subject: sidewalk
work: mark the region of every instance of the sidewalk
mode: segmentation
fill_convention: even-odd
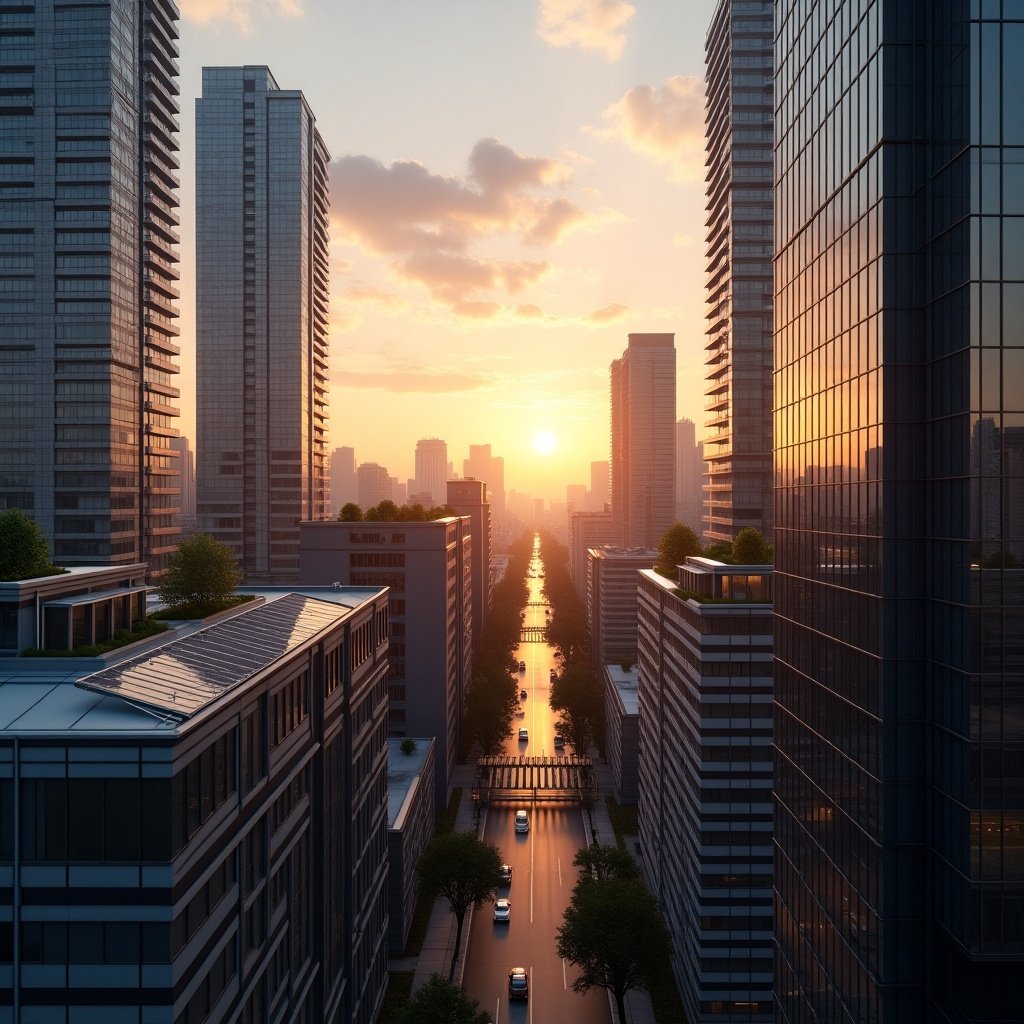
[[[421,951],[417,960],[391,960],[388,968],[410,970],[415,962],[414,991],[427,981],[433,972],[447,978],[453,952],[456,927],[454,918],[445,900],[439,898],[434,905]],[[605,845],[614,845],[616,840],[604,797],[613,792],[610,767],[599,763],[594,767],[601,798],[589,810],[588,821],[591,828],[589,839]],[[473,831],[475,827],[475,809],[470,796],[475,768],[469,764],[457,766],[453,775],[453,786],[463,788],[455,828],[460,831]],[[656,1024],[650,996],[645,992],[629,992],[626,1001],[626,1022],[618,1022],[613,1000],[609,994],[609,1007],[611,1024]],[[464,926],[460,955],[456,965],[455,981],[461,984],[473,914],[471,908]]]

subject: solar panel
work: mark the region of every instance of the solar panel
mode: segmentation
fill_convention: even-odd
[[[76,686],[120,699],[185,720],[351,612],[350,608],[299,594],[290,594],[161,647],[77,680]]]

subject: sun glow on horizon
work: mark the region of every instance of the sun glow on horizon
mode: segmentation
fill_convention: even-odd
[[[533,436],[532,443],[536,452],[542,455],[551,455],[557,446],[557,441],[555,435],[549,430],[539,430]]]

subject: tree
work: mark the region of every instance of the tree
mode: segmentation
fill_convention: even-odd
[[[47,541],[40,527],[20,509],[10,508],[0,513],[0,581],[17,581],[60,573],[64,571],[52,565]]]
[[[626,880],[639,878],[639,870],[633,857],[626,851],[610,845],[591,845],[578,850],[573,863],[591,878],[598,881],[603,881],[613,878]]]
[[[747,565],[755,565],[770,564],[772,557],[772,551],[762,534],[755,527],[745,527],[739,531],[732,544],[732,556],[734,564]]]
[[[408,738],[403,739],[400,745],[400,750],[404,755],[409,756],[413,754],[417,749],[417,745],[414,739],[406,737]]]
[[[493,1019],[488,1012],[480,1010],[478,1002],[469,998],[462,987],[445,980],[435,972],[413,995],[410,1002],[400,1016],[400,1024],[492,1024]]]
[[[348,522],[359,522],[363,520],[363,515],[361,507],[353,502],[349,502],[344,504],[337,514],[337,521]]]
[[[704,557],[728,564],[733,564],[733,552],[732,545],[727,542],[716,542],[708,547],[704,552]]]
[[[568,662],[551,685],[550,704],[553,710],[560,713],[560,730],[578,754],[584,755],[596,738],[603,736],[604,708],[604,696],[597,674],[589,663],[581,659]]]
[[[399,508],[391,499],[384,499],[376,505],[366,510],[363,516],[364,521],[371,522],[395,522],[399,517]]]
[[[512,736],[512,720],[517,699],[515,682],[503,668],[491,665],[473,679],[466,696],[465,735],[469,741],[479,743],[484,756],[497,753],[505,740]]]
[[[167,570],[159,583],[159,595],[170,606],[193,605],[202,610],[217,610],[233,593],[241,579],[234,553],[226,546],[207,534],[200,533],[180,543],[175,553],[169,558]]]
[[[655,569],[661,575],[674,580],[677,576],[677,566],[684,563],[687,557],[701,555],[702,549],[699,541],[693,530],[689,527],[677,522],[666,530],[660,541],[658,559]]]
[[[448,980],[453,980],[465,917],[470,907],[494,900],[502,857],[496,845],[479,840],[475,834],[466,832],[453,832],[433,837],[421,856],[416,868],[422,885],[446,899],[456,919],[457,927],[454,951]]]
[[[668,934],[653,897],[639,880],[614,877],[600,882],[585,876],[578,881],[556,936],[558,956],[577,966],[582,974],[573,984],[574,991],[583,994],[593,987],[603,987],[611,992],[617,1005],[619,1020],[625,1021],[625,994],[632,989],[649,990],[657,975],[658,966],[668,954],[669,945]]]

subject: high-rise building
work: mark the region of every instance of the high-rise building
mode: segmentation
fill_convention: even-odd
[[[363,463],[357,467],[357,488],[358,504],[364,511],[379,504],[382,500],[392,500],[392,480],[386,468],[376,463]]]
[[[344,504],[358,502],[358,487],[356,473],[356,460],[354,447],[342,446],[334,449],[331,455],[329,468],[330,480],[329,485],[330,497],[328,509],[329,515],[336,515]]]
[[[621,540],[620,530],[609,511],[598,512],[570,512],[569,517],[569,573],[578,597],[582,605],[586,605],[587,597],[589,564],[587,552],[590,548],[608,545],[618,545]]]
[[[628,547],[656,547],[665,531],[673,523],[675,511],[675,467],[676,364],[673,334],[630,334],[627,349],[610,367],[611,425],[611,456],[610,465],[612,513],[621,529],[623,543]]]
[[[498,517],[505,516],[504,463],[503,458],[491,455],[491,444],[469,446],[469,458],[463,461],[463,477],[484,481],[487,485],[492,512]]]
[[[419,440],[416,445],[415,462],[416,491],[420,493],[430,493],[432,505],[443,505],[446,497],[446,486],[448,475],[447,447],[445,441],[435,438]]]
[[[604,546],[589,549],[587,553],[587,588],[586,609],[591,638],[591,652],[594,664],[599,670],[606,664],[628,660],[635,661],[637,656],[637,593],[640,570],[653,567],[659,555],[656,548],[626,548]]]
[[[194,454],[189,445],[189,439],[183,435],[169,440],[169,446],[178,453],[180,500],[180,520],[182,535],[188,535],[194,532],[196,527],[196,487]]]
[[[483,481],[461,480],[447,482],[446,505],[459,515],[469,518],[472,543],[473,636],[475,644],[479,642],[491,602],[490,561],[492,541],[490,504],[486,500],[486,486]]]
[[[646,881],[658,900],[671,936],[672,965],[688,1020],[694,1024],[768,1024],[772,1021],[773,913],[772,864],[772,639],[771,566],[727,564],[691,556],[671,581],[650,569],[639,573],[638,622],[639,648],[638,671],[639,739],[638,821]],[[819,1018],[821,1024],[832,1024],[842,1017]]]
[[[591,462],[590,505],[590,510],[596,512],[603,512],[610,506],[609,462],[605,460]]]
[[[706,542],[731,541],[743,527],[754,527],[770,538],[772,522],[772,421],[773,161],[772,0],[719,0],[706,39],[706,300],[707,306],[704,456],[709,476],[703,506],[703,534]]]
[[[148,561],[153,575],[159,575],[179,537],[178,459],[168,442],[178,434],[178,150],[177,8],[171,0],[78,4],[42,0],[3,15],[0,75],[5,84],[0,119],[3,155],[0,219],[3,229],[0,281],[0,508],[20,507],[41,526],[59,565],[126,564]]]
[[[566,506],[570,515],[575,511],[584,511],[587,509],[589,492],[585,484],[570,484],[566,486]]]
[[[390,669],[388,679],[388,735],[401,737],[432,736],[436,738],[434,790],[438,810],[447,807],[451,793],[452,777],[458,758],[465,699],[471,676],[473,635],[473,554],[470,517],[458,516],[427,522],[311,522],[302,524],[302,576],[303,582],[389,588],[390,642]]]
[[[702,445],[695,439],[695,425],[692,420],[685,418],[677,421],[676,428],[676,458],[677,462],[676,477],[676,517],[678,521],[687,526],[699,537],[701,532],[701,495],[703,471]]]
[[[329,254],[328,229],[328,153],[301,91],[280,89],[266,66],[203,68],[202,96],[197,101],[196,169],[198,526],[233,549],[248,579],[291,580],[298,576],[299,521],[328,515],[326,459]]]
[[[1024,574],[1017,553],[1021,549],[1019,425],[1024,417],[1024,348],[1020,348],[1024,258],[1021,85],[1024,26],[1019,5],[921,1],[818,4],[781,0],[775,5],[777,238],[775,316],[776,511],[775,532],[777,1021],[784,1022],[983,1022],[1019,1020],[1024,966],[1024,745],[1021,686],[1024,657]]]

